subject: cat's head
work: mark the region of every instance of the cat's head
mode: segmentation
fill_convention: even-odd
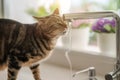
[[[61,17],[59,13],[59,10],[57,9],[53,12],[54,13],[48,16],[42,17],[35,17],[33,18],[37,19],[39,27],[44,33],[46,35],[50,37],[55,37],[65,33],[67,29],[67,25],[63,18],[65,17]]]

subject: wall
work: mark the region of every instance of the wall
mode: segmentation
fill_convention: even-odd
[[[8,18],[17,20],[24,23],[29,23],[33,22],[33,20],[32,16],[27,13],[27,9],[33,7],[31,8],[35,8],[39,5],[37,5],[38,0],[21,0],[23,1],[19,0],[4,0],[5,4],[5,17]]]

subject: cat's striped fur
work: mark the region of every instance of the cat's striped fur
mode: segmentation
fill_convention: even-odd
[[[54,47],[57,40],[62,33],[63,35],[63,33],[67,27],[63,20],[59,15],[58,17],[58,10],[55,10],[53,14],[52,15],[40,18],[34,17],[37,18],[38,22],[33,24],[23,24],[19,22],[7,19],[0,19],[0,68],[1,70],[5,68],[6,67],[8,67],[8,80],[16,80],[18,72],[21,68],[23,66],[29,66],[32,71],[32,72],[34,76],[35,80],[41,80],[40,76],[38,75],[40,74],[39,69],[39,65],[37,62],[42,60],[45,58],[50,55],[51,49],[52,51]]]

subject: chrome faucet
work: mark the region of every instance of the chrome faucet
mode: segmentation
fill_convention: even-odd
[[[63,15],[65,20],[69,22],[73,21],[71,20],[84,19],[94,19],[107,17],[111,17],[115,18],[117,23],[116,34],[116,55],[117,53],[116,58],[116,66],[115,64],[116,67],[113,73],[112,71],[112,74],[106,74],[105,77],[106,80],[113,80],[114,77],[116,80],[120,80],[120,17],[115,13],[111,11],[105,11],[103,12],[90,12],[76,13],[71,13],[65,14]]]
[[[120,66],[116,71],[112,72],[109,73],[105,75],[105,80],[114,80],[115,79],[120,80],[120,76],[119,78],[120,74]]]

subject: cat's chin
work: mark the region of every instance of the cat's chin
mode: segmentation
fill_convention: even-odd
[[[68,30],[64,30],[62,33],[62,35],[67,35],[68,34]]]
[[[68,34],[67,33],[67,31],[65,31],[61,34],[64,35]]]

